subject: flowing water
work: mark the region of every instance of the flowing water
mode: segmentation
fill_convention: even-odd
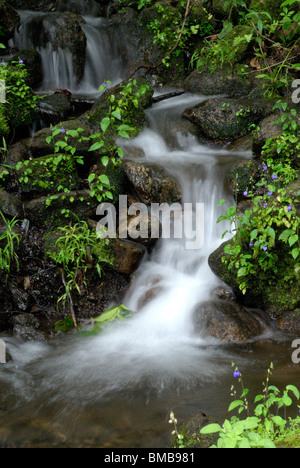
[[[123,301],[135,314],[125,322],[113,323],[99,336],[85,337],[76,335],[58,336],[48,343],[24,343],[13,338],[5,338],[11,360],[0,368],[0,442],[1,446],[100,447],[104,448],[135,447],[153,448],[168,447],[172,427],[167,423],[171,409],[181,423],[202,411],[219,420],[226,418],[232,380],[231,360],[238,364],[253,395],[261,391],[262,382],[271,361],[275,363],[274,384],[297,384],[298,368],[291,360],[291,339],[265,323],[263,335],[251,342],[240,346],[223,344],[194,333],[192,315],[195,307],[211,298],[215,288],[221,284],[208,265],[208,256],[222,241],[221,236],[226,227],[216,222],[223,209],[216,206],[222,197],[229,203],[233,201],[226,184],[226,175],[235,162],[251,158],[249,153],[232,153],[223,149],[219,150],[200,144],[193,134],[182,128],[181,114],[183,110],[202,101],[203,97],[186,94],[154,105],[147,112],[147,128],[130,143],[143,149],[144,155],[136,161],[165,168],[180,184],[184,203],[204,203],[203,229],[204,243],[201,249],[186,249],[188,238],[160,239],[150,256],[146,258],[137,271],[133,282]],[[83,88],[96,79],[88,63],[83,80]],[[51,73],[58,79],[55,85],[62,87],[61,78],[53,69]],[[145,301],[146,294],[155,290],[151,301]]]

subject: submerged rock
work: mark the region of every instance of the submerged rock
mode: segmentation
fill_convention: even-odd
[[[195,331],[197,333],[204,337],[210,337],[230,343],[243,343],[258,336],[262,330],[259,322],[245,309],[239,304],[233,302],[220,300],[218,301],[210,301],[199,305],[194,312],[193,319]]]

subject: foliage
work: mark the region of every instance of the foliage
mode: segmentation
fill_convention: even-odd
[[[232,363],[235,368],[233,376],[241,383],[242,391],[240,398],[233,401],[228,408],[228,412],[236,410],[239,415],[246,410],[247,417],[241,420],[238,416],[233,416],[230,420],[226,419],[222,426],[216,423],[208,425],[201,429],[200,434],[209,434],[216,433],[220,435],[217,444],[210,448],[276,448],[276,440],[279,440],[288,424],[286,417],[286,409],[292,405],[293,401],[290,395],[291,393],[298,401],[300,396],[299,391],[294,385],[287,385],[282,393],[276,386],[269,384],[270,378],[272,374],[273,365],[272,362],[267,372],[266,381],[263,385],[263,392],[255,397],[253,415],[251,415],[249,407],[248,396],[249,390],[244,387],[242,375],[238,368]],[[298,418],[294,419],[294,426],[299,427],[300,419]],[[236,397],[236,392],[233,385],[231,391],[231,395]],[[278,415],[281,409],[284,417]]]
[[[65,294],[58,300],[66,302],[71,291],[76,290],[81,294],[81,287],[86,285],[85,276],[88,269],[95,267],[100,277],[102,275],[102,264],[112,264],[113,260],[108,245],[108,240],[99,238],[96,232],[91,231],[85,221],[79,221],[78,223],[64,227],[59,228],[53,232],[48,234],[46,237],[53,236],[53,235],[58,237],[53,248],[46,253],[58,265],[62,267],[66,275],[66,289]],[[100,249],[97,249],[97,258],[94,254],[95,245],[102,243],[101,256],[99,255]]]
[[[95,318],[92,318],[91,321],[93,325],[88,331],[85,330],[81,333],[86,336],[97,334],[104,329],[107,324],[117,320],[121,320],[122,321],[128,319],[131,315],[130,309],[123,304],[113,307],[103,312],[102,314]]]
[[[299,267],[297,261],[300,255],[299,232],[299,219],[296,207],[296,195],[291,193],[289,189],[289,184],[297,179],[299,173],[293,166],[291,156],[299,155],[299,138],[295,133],[298,123],[296,115],[293,111],[289,114],[283,114],[278,123],[284,123],[282,135],[274,140],[268,140],[264,148],[264,154],[265,160],[262,164],[262,170],[264,174],[255,187],[244,192],[244,196],[252,202],[252,209],[246,210],[244,214],[239,213],[236,206],[229,207],[224,215],[219,218],[218,222],[229,220],[232,228],[231,232],[235,235],[232,243],[226,245],[224,249],[225,256],[221,260],[227,265],[228,269],[236,273],[240,289],[244,294],[259,277],[263,281],[271,284],[277,278],[281,275],[282,256],[290,255],[294,264],[294,274],[283,278],[283,282],[291,282],[295,281]],[[278,159],[273,155],[275,146],[278,157],[283,153],[283,157]],[[219,205],[225,204],[225,200],[221,200]],[[281,104],[277,103],[275,107]]]
[[[15,263],[18,269],[19,266],[17,253],[16,252],[19,246],[20,242],[20,236],[14,229],[18,221],[15,219],[11,220],[11,221],[5,218],[4,214],[0,210],[0,215],[4,224],[6,228],[5,229],[0,236],[0,273],[5,275],[7,281],[9,275],[11,270],[12,264]]]
[[[296,48],[299,42],[300,13],[295,6],[293,0],[288,0],[282,3],[280,18],[272,17],[269,11],[255,11],[243,0],[234,0],[223,4],[228,12],[228,17],[223,23],[222,28],[213,39],[209,37],[205,39],[205,43],[200,51],[195,50],[191,58],[191,64],[199,69],[207,65],[211,71],[215,71],[219,66],[229,65],[233,66],[236,61],[236,53],[243,47],[247,48],[250,44],[255,58],[256,67],[259,73],[255,72],[259,77],[265,80],[266,93],[270,95],[278,92],[281,87],[289,85],[289,73],[299,69],[299,63],[294,63],[297,55]],[[236,30],[232,16],[233,10],[237,11],[238,15],[237,25],[249,26],[249,30],[242,32],[229,41],[231,33]],[[281,58],[274,63],[270,58],[270,54],[277,55]],[[245,77],[244,68],[242,72]]]
[[[32,121],[35,115],[36,103],[39,98],[32,94],[31,88],[28,84],[28,73],[24,67],[23,60],[21,59],[18,61],[14,61],[10,64],[4,61],[0,62],[0,79],[4,80],[6,88],[6,102],[4,105],[5,113],[5,117],[10,128],[15,128],[19,126],[28,124]]]

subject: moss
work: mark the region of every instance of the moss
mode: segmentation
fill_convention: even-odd
[[[9,127],[4,113],[4,109],[3,105],[0,104],[0,138],[5,137],[9,132]]]
[[[224,38],[227,44],[227,47],[230,51],[229,58],[230,56],[230,63],[233,64],[241,62],[244,58],[247,51],[249,47],[249,42],[245,41],[245,36],[249,36],[252,32],[252,27],[245,25],[238,25],[231,30]],[[242,38],[244,40],[238,40]]]
[[[281,9],[280,7],[283,2],[281,1],[283,0],[252,0],[250,5],[250,9],[254,10],[256,12],[268,12],[274,20],[275,19],[279,19],[280,17]]]
[[[49,155],[29,161],[27,161],[27,165],[22,165],[18,172],[21,191],[24,193],[56,193],[59,186],[72,190],[78,187],[79,179],[75,167],[74,161],[64,158],[60,162],[56,163],[55,161],[58,155]]]

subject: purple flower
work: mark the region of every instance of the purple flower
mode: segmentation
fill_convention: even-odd
[[[240,374],[239,370],[235,370],[233,374],[234,378],[240,378]]]
[[[272,197],[270,196],[272,196],[272,192],[270,190],[268,193],[268,196]]]
[[[63,127],[61,130],[61,133],[65,133],[66,131]]]
[[[265,252],[269,249],[268,248],[267,246],[264,246],[263,249]]]
[[[246,197],[248,195],[248,191],[245,191],[243,195]]]
[[[262,166],[265,171],[268,170],[268,166],[264,164],[263,166]]]
[[[252,248],[254,245],[251,241],[249,244],[249,248],[250,246]]]
[[[5,66],[6,64],[3,60],[1,63],[2,66]]]
[[[275,173],[274,175],[273,173],[272,178],[274,180],[278,179],[278,177]]]
[[[19,62],[21,64],[23,64],[24,63],[22,59],[20,59]]]
[[[267,207],[268,205],[268,203],[266,201],[264,204],[264,207]]]
[[[291,205],[287,207],[287,211],[290,212],[292,210],[293,206],[294,205]]]
[[[188,52],[186,55],[189,59],[190,56]]]

